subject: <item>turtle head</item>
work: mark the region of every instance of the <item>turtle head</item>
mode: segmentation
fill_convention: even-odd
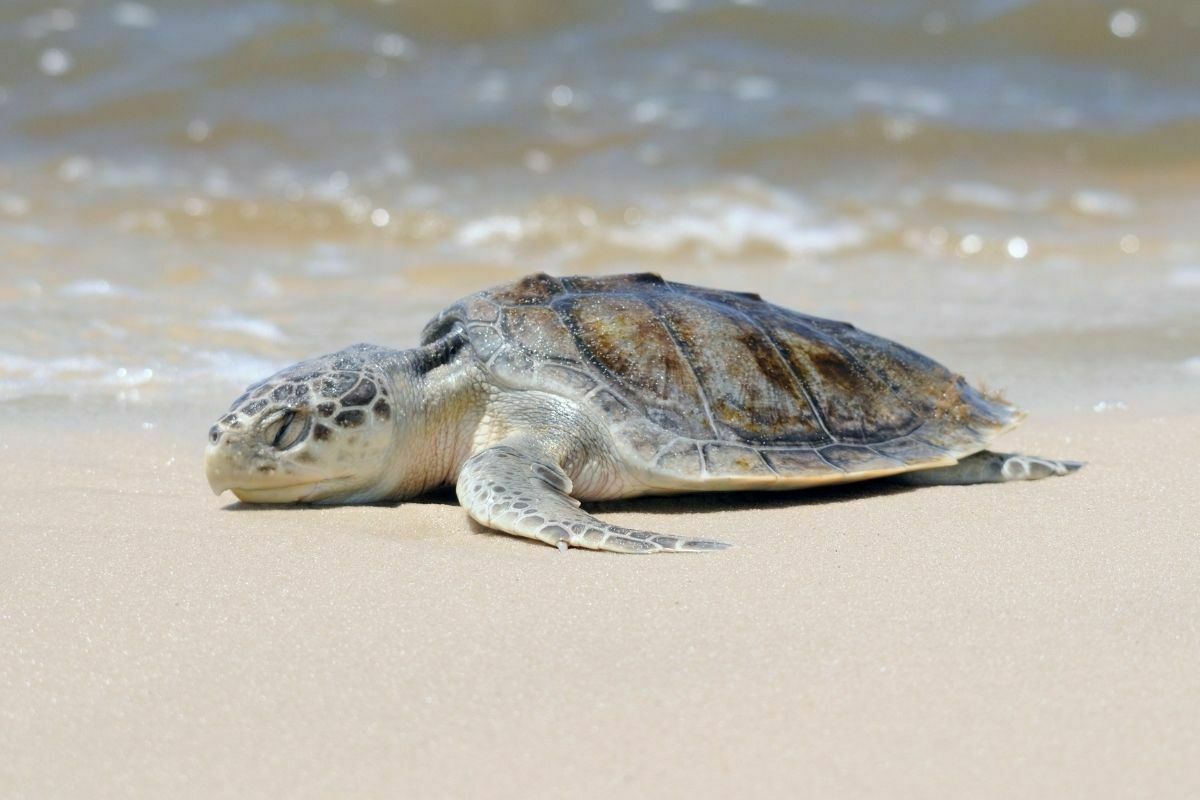
[[[216,494],[229,489],[243,502],[264,503],[322,502],[327,503],[371,502],[390,495],[387,477],[404,408],[397,406],[396,381],[404,362],[396,351],[369,345],[356,345],[339,352],[302,362],[249,387],[209,431],[206,455],[206,476]]]

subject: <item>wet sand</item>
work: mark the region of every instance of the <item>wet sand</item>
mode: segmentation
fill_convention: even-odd
[[[5,479],[0,570],[0,794],[9,797],[1031,797],[1186,797],[1200,793],[1200,549],[1197,536],[1200,418],[1177,399],[1173,412],[1040,412],[1003,441],[1005,448],[1090,461],[1079,475],[1029,484],[911,489],[869,485],[786,495],[722,495],[631,501],[599,508],[615,522],[732,541],[736,549],[717,554],[633,557],[550,548],[477,529],[448,496],[392,507],[257,509],[210,495],[199,464],[205,412],[185,409],[146,429],[137,409],[82,415],[11,405],[0,430]]]

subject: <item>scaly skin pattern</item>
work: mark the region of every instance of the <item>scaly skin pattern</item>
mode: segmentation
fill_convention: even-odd
[[[628,529],[606,523],[579,509],[579,501],[694,491],[784,489],[891,476],[926,485],[1008,481],[1066,474],[1079,464],[983,451],[989,439],[1018,423],[1022,412],[969,386],[961,377],[909,349],[846,325],[781,309],[751,295],[673,284],[651,274],[569,279],[538,275],[484,291],[451,306],[426,327],[420,348],[403,351],[363,344],[294,365],[248,388],[210,430],[205,466],[212,489],[255,503],[359,503],[401,500],[452,484],[468,514],[482,525],[559,546],[635,553],[722,550],[723,543]]]

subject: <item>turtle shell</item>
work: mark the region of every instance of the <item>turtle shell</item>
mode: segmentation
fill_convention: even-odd
[[[763,301],[758,295],[709,289],[666,281],[654,273],[597,277],[556,277],[538,273],[514,283],[485,290],[453,304],[427,326],[421,338],[426,345],[457,329],[464,330],[480,363],[499,386],[554,392],[587,406],[606,423],[624,463],[655,489],[786,487],[861,479],[946,464],[984,448],[991,438],[1019,422],[1022,412],[971,387],[963,378],[917,352],[849,325],[794,312]]]

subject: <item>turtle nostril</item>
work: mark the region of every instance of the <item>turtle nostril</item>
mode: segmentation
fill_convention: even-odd
[[[211,443],[216,444],[220,440],[221,436],[221,432],[218,426],[215,425],[210,428],[209,433],[209,439]]]

